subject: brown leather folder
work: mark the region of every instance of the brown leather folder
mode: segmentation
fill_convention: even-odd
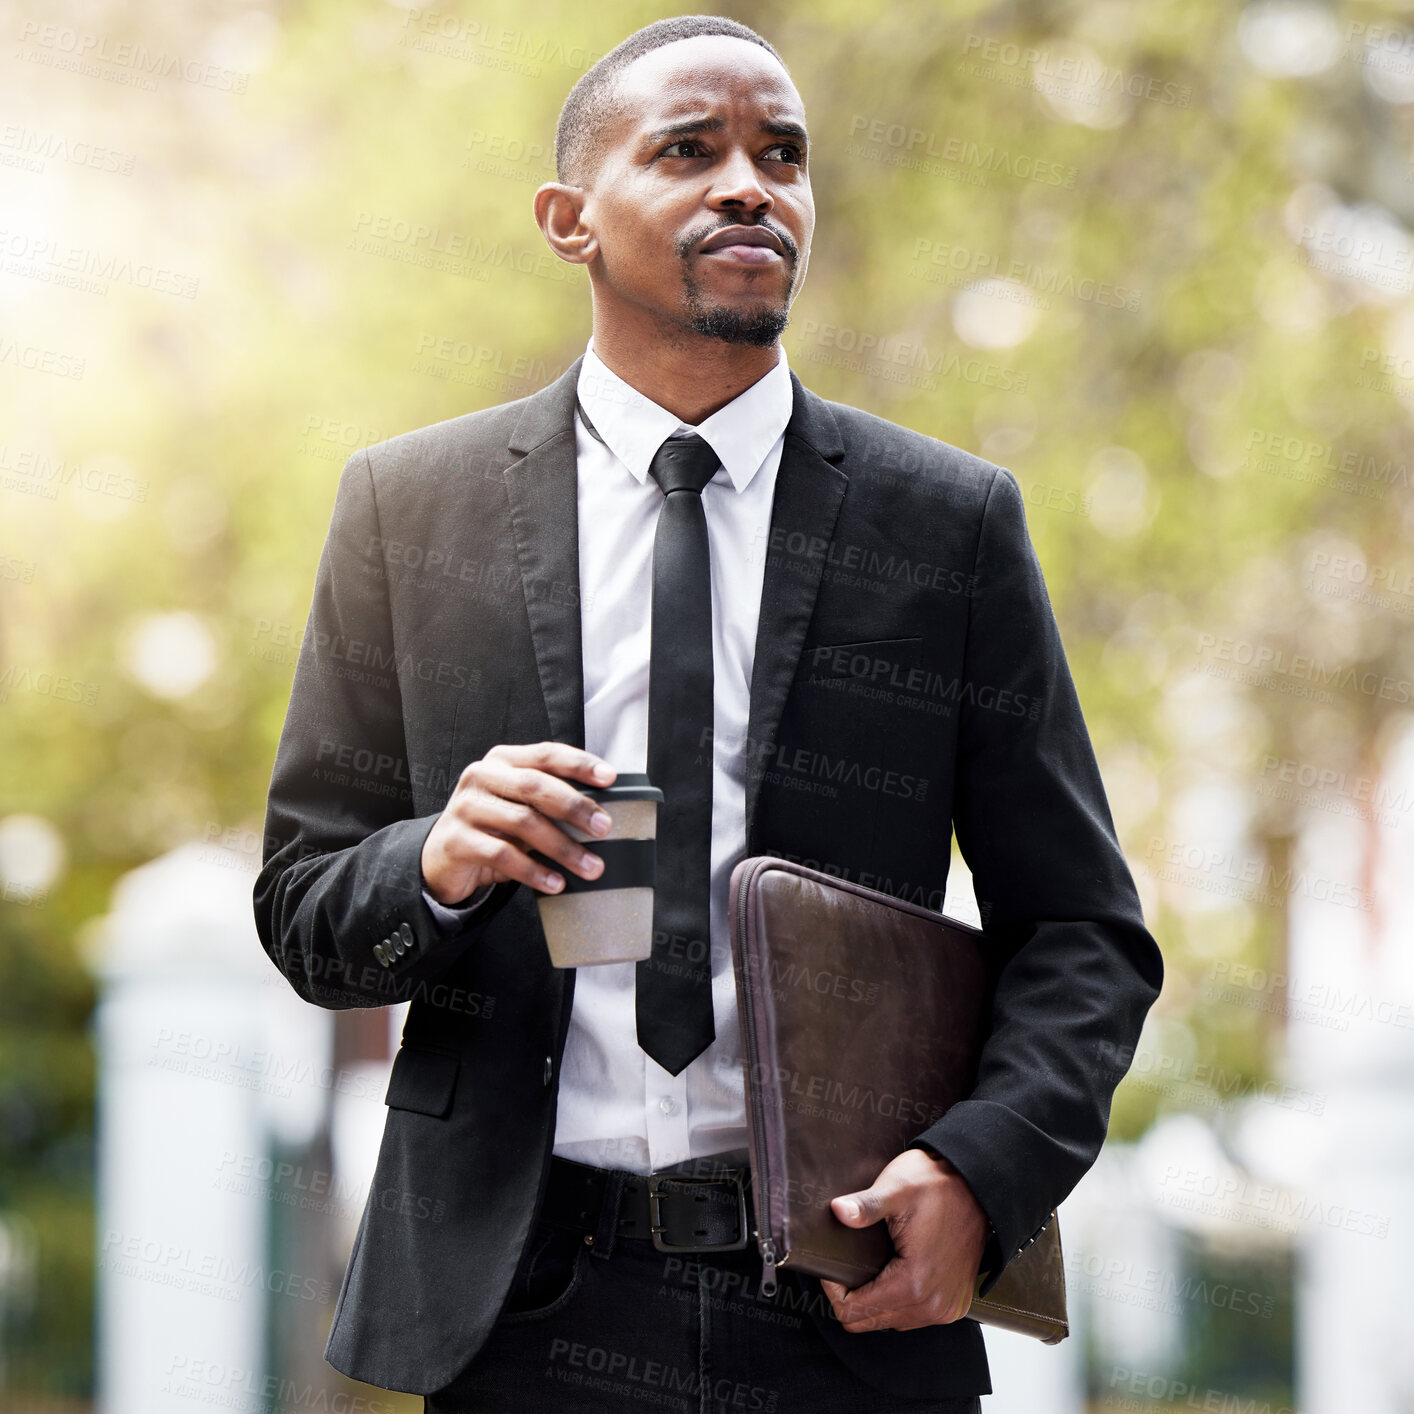
[[[831,1197],[869,1187],[886,1164],[974,1088],[996,974],[983,932],[936,912],[782,859],[755,855],[739,862],[730,879],[730,930],[742,1034],[757,1242],[763,1261],[762,1292],[771,1293],[780,1266],[836,1280],[853,1289],[874,1277],[895,1251],[885,1221],[857,1230],[840,1223],[829,1207]],[[1062,1251],[1054,1213],[1045,1228],[1002,1272],[985,1297],[974,1295],[967,1317],[1054,1343],[1069,1335]]]

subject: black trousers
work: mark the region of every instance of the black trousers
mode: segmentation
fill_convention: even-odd
[[[980,1399],[903,1400],[867,1385],[841,1362],[818,1332],[805,1303],[812,1300],[833,1320],[829,1304],[816,1279],[782,1270],[774,1297],[760,1295],[760,1261],[753,1242],[741,1250],[682,1254],[660,1252],[648,1240],[624,1238],[587,1245],[583,1233],[541,1222],[532,1232],[504,1309],[480,1353],[452,1384],[425,1399],[425,1414],[620,1414],[637,1408],[682,1414],[980,1414]]]

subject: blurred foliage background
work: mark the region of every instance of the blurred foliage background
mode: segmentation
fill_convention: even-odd
[[[1245,1084],[1269,1073],[1283,1023],[1268,1010],[1226,1006],[1201,985],[1216,958],[1281,968],[1287,890],[1214,891],[1167,869],[1219,827],[1261,880],[1282,880],[1301,818],[1321,801],[1272,790],[1273,760],[1365,779],[1409,720],[1414,577],[1408,455],[1414,372],[1409,223],[1414,219],[1414,49],[1407,5],[1141,0],[1007,4],[744,0],[730,11],[781,49],[807,105],[818,221],[811,269],[784,344],[807,386],[984,455],[1017,473],[1120,828],[1170,969],[1153,1027],[1165,1052],[1203,1056]],[[124,871],[187,840],[223,840],[258,858],[265,792],[339,470],[356,446],[538,389],[581,352],[590,327],[587,279],[552,260],[530,216],[564,95],[585,66],[662,8],[453,0],[437,11],[372,0],[200,0],[159,8],[133,0],[0,3],[0,854],[6,889],[0,912],[0,1210],[36,1257],[31,1291],[7,1294],[7,1387],[83,1398],[90,1392],[94,1071],[84,930]],[[1219,1113],[1231,1097],[1123,1084],[1113,1133],[1133,1138],[1167,1105]]]

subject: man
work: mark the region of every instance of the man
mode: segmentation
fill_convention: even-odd
[[[1105,1134],[1117,1055],[1133,1045],[1163,974],[1116,837],[1012,476],[989,462],[803,389],[778,342],[807,267],[814,222],[804,107],[775,49],[734,21],[697,16],[655,22],[607,54],[574,85],[556,132],[557,177],[535,193],[535,219],[558,257],[587,267],[594,301],[591,345],[563,376],[535,395],[394,438],[352,458],[342,473],[270,790],[266,859],[254,893],[261,943],[300,995],[331,1008],[411,1002],[389,1089],[383,1146],[325,1353],[336,1368],[371,1383],[426,1394],[428,1410],[621,1409],[646,1401],[694,1409],[975,1411],[990,1386],[980,1328],[965,1313],[980,1272],[990,1285],[1094,1160]],[[888,1223],[898,1254],[878,1278],[853,1291],[783,1269],[775,1298],[762,1294],[743,1182],[746,1116],[725,903],[730,868],[746,854],[782,854],[906,896],[941,899],[955,827],[1002,970],[977,1090],[887,1164],[870,1190],[832,1200],[842,1223]],[[560,971],[550,966],[535,900],[603,867],[564,827],[595,838],[608,822],[583,791],[645,768],[664,789],[651,960]]]

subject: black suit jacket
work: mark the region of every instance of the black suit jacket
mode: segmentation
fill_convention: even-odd
[[[584,741],[573,405],[580,362],[533,395],[402,435],[352,456],[339,484],[270,787],[264,855],[253,898],[261,944],[300,997],[333,1008],[412,1001],[389,1087],[383,1143],[325,1353],[336,1369],[379,1386],[425,1394],[447,1384],[476,1354],[498,1313],[541,1200],[552,1148],[559,1069],[577,973],[551,967],[531,892],[500,884],[470,926],[444,934],[421,899],[420,849],[464,766],[499,742]],[[717,745],[747,753],[746,851],[798,860],[940,908],[955,828],[1001,968],[991,1032],[975,1093],[916,1139],[959,1168],[995,1226],[997,1259],[1010,1260],[1094,1161],[1105,1135],[1112,1092],[1160,985],[1163,969],[1120,849],[1012,475],[960,449],[810,393],[792,373],[794,401],[775,490],[745,742]],[[875,1385],[906,1395],[972,1395],[990,1390],[981,1329],[974,1321],[849,1335],[830,1318],[816,1282],[785,1270],[777,1300],[805,1305],[839,1355]]]

